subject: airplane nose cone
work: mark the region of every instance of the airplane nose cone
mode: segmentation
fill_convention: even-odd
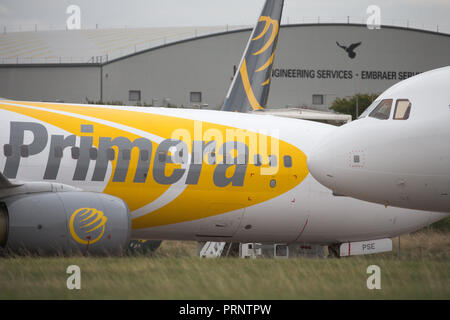
[[[307,165],[310,172],[313,177],[320,176],[321,176],[323,167],[324,167],[323,160],[324,159],[319,156],[321,155],[317,155],[317,152],[313,152],[308,158],[307,161]]]
[[[323,185],[328,188],[333,190],[334,184],[333,162],[334,154],[332,149],[325,144],[315,149],[309,156],[307,162],[308,168],[312,176]]]

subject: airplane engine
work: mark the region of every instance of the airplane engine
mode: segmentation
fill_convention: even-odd
[[[75,253],[88,254],[119,254],[128,248],[131,232],[131,221],[128,207],[122,200],[105,194],[85,192],[60,192],[52,193],[43,193],[27,194],[13,196],[0,200],[0,245],[6,252],[21,253],[67,254]]]

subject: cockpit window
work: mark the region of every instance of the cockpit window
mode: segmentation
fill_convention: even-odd
[[[394,114],[394,120],[407,120],[409,117],[411,109],[411,103],[409,100],[405,99],[398,99],[396,103],[396,108]]]
[[[381,101],[375,109],[370,113],[369,117],[371,117],[382,120],[386,120],[389,119],[392,105],[393,101],[392,99],[386,99]]]
[[[376,107],[380,102],[380,100],[375,100],[370,106],[366,108],[366,110],[357,118],[360,119],[367,117]]]

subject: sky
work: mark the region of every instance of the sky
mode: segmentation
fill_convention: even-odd
[[[265,0],[0,0],[0,26],[2,30],[15,31],[34,30],[35,26],[40,30],[57,29],[64,29],[69,16],[66,12],[68,5],[78,5],[81,10],[81,25],[83,29],[95,28],[128,27],[208,26],[227,25],[254,25]],[[320,22],[344,22],[349,15],[352,22],[358,23],[365,22],[368,16],[366,12],[368,6],[373,5],[380,7],[382,24],[407,26],[409,20],[409,26],[422,29],[437,30],[438,26],[440,31],[450,33],[450,0],[308,0],[285,0],[283,23],[317,22],[320,15]]]

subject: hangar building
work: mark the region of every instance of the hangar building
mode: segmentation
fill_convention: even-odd
[[[180,107],[200,107],[214,109],[220,108],[251,32],[251,28],[245,27],[226,28],[222,27],[191,28],[164,28],[15,32],[0,35],[0,96],[15,100],[58,101],[74,103],[104,102],[131,105],[174,105]],[[439,67],[450,65],[450,35],[422,30],[388,26],[384,26],[379,30],[370,30],[363,24],[299,24],[282,26],[273,73],[271,92],[268,104],[269,108],[307,107],[326,110],[337,97],[345,97],[360,93],[380,93],[395,83],[412,75]]]

